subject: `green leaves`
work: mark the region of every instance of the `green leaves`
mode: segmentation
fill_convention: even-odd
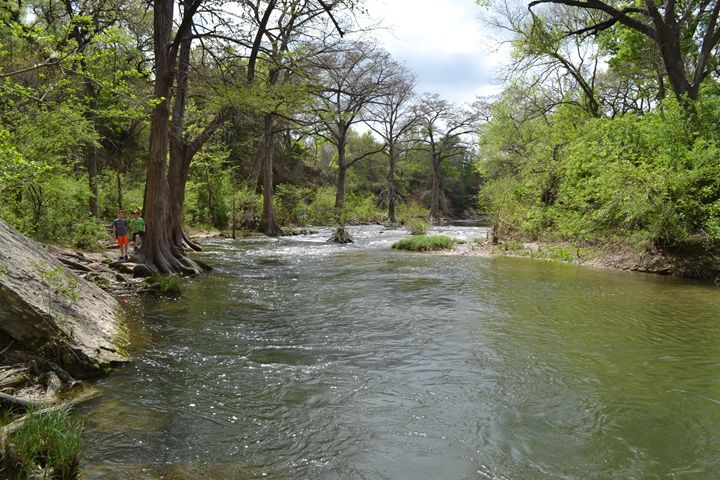
[[[493,121],[481,131],[481,171],[486,181],[481,193],[481,203],[492,214],[502,231],[532,237],[545,237],[585,241],[638,240],[644,243],[666,245],[681,242],[693,235],[700,235],[715,241],[720,240],[720,174],[716,164],[720,154],[720,129],[717,125],[718,96],[707,96],[695,105],[698,116],[692,121],[685,116],[683,108],[672,100],[667,100],[664,110],[640,116],[631,114],[610,118],[586,120],[580,123],[572,109],[559,109],[545,118],[518,121],[518,103],[506,103],[511,97],[507,97],[497,105]]]

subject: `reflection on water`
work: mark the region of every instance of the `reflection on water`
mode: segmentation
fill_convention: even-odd
[[[85,425],[84,477],[101,479],[247,479],[362,479],[713,478],[720,468],[720,297],[713,287],[647,275],[605,271],[517,259],[406,254],[388,248],[404,231],[365,227],[353,229],[357,244],[342,247],[324,243],[330,231],[307,237],[210,242],[202,259],[218,268],[212,275],[191,282],[183,300],[135,301],[131,307],[145,320],[137,361],[99,383],[103,396],[79,410]],[[485,229],[451,226],[441,232],[469,240],[486,235]]]

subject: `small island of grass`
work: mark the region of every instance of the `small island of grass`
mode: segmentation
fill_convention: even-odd
[[[393,244],[391,248],[395,249],[411,251],[435,251],[452,249],[457,241],[454,239],[444,235],[432,235],[428,236],[424,235],[413,235],[413,236],[403,239]]]

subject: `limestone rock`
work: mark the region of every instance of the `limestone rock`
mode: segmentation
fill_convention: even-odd
[[[86,376],[100,373],[114,364],[123,362],[127,359],[123,353],[127,336],[119,303],[111,296],[95,285],[79,277],[49,253],[39,244],[25,237],[0,219],[0,326],[0,330],[12,338],[24,348],[56,361],[76,376]]]

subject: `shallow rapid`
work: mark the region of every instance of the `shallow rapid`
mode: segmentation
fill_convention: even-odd
[[[344,246],[325,244],[329,230],[312,236],[241,240],[209,240],[199,258],[217,268],[212,274],[188,283],[183,299],[132,299],[127,306],[137,319],[136,361],[99,382],[100,397],[77,412],[85,425],[83,478],[101,479],[508,479],[715,478],[720,470],[720,295],[715,287],[661,277],[517,259],[402,253],[389,248],[405,232],[374,227],[353,227],[357,244]],[[487,236],[484,228],[448,227],[441,233],[470,240]]]

